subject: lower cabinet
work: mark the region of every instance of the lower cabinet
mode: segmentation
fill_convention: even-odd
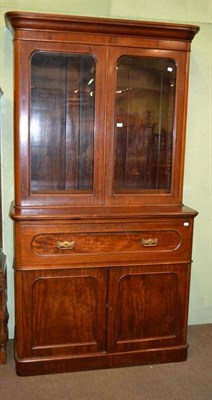
[[[16,356],[17,374],[24,375],[92,369],[185,360],[187,352],[186,335],[190,270],[190,264],[172,264],[101,267],[56,269],[16,271],[16,290],[18,294],[16,308]]]

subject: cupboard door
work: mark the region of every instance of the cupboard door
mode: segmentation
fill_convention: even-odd
[[[184,124],[185,100],[182,95],[185,84],[186,56],[175,51],[169,51],[120,48],[114,48],[109,50],[110,79],[108,79],[108,115],[113,115],[108,125],[107,150],[107,156],[112,167],[108,174],[107,181],[107,202],[114,204],[160,204],[177,202],[181,193],[181,177],[183,161],[183,146],[185,133]],[[176,109],[176,100],[181,94],[181,102]]]
[[[87,353],[95,353],[105,351],[106,311],[106,294],[107,280],[105,271],[96,269],[79,269],[77,270],[64,270],[16,272],[17,284],[17,299],[21,302],[17,308],[17,329],[18,357],[43,356],[77,355]]]
[[[23,71],[18,78],[20,82],[18,88],[17,101],[21,100],[19,105],[20,113],[16,115],[18,122],[16,126],[16,139],[21,141],[22,145],[18,154],[16,177],[20,184],[21,193],[17,192],[16,204],[43,206],[63,206],[85,205],[90,206],[102,203],[103,191],[103,162],[105,127],[105,95],[104,80],[106,64],[106,55],[104,46],[95,46],[69,44],[45,43],[25,43],[19,47],[19,55],[23,63]],[[29,111],[29,119],[24,117]]]
[[[162,266],[151,266],[120,268],[110,271],[108,333],[108,351],[112,352],[127,351],[131,351],[179,345],[185,344],[185,330],[187,319],[188,295],[188,290],[190,271],[189,265],[164,265]]]

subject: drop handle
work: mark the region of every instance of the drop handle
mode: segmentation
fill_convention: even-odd
[[[141,239],[140,243],[145,247],[156,247],[158,244],[158,238],[149,238],[147,239]]]
[[[76,242],[74,241],[57,241],[57,248],[64,250],[69,249],[74,249],[76,245]]]

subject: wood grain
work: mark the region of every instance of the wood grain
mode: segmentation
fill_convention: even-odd
[[[14,39],[15,89],[15,199],[10,214],[15,223],[15,293],[16,325],[15,354],[17,375],[30,375],[179,361],[185,360],[187,355],[187,326],[193,229],[193,221],[198,212],[182,205],[188,85],[188,72],[191,42],[199,29],[197,26],[85,17],[15,12],[10,12],[4,17]]]

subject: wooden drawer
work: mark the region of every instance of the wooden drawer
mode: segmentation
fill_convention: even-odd
[[[69,254],[91,254],[95,253],[99,254],[103,253],[132,252],[145,252],[152,248],[151,251],[174,251],[180,246],[181,238],[178,232],[173,230],[163,230],[147,231],[134,232],[118,232],[88,233],[49,233],[40,234],[34,237],[31,243],[31,249],[34,254],[38,256]]]
[[[16,268],[23,267],[31,267],[36,266],[40,268],[45,266],[58,267],[66,265],[77,265],[83,263],[94,265],[101,263],[104,265],[110,265],[118,263],[120,265],[131,262],[158,262],[162,260],[170,262],[170,256],[174,261],[179,260],[190,261],[190,247],[192,235],[192,220],[190,221],[170,221],[114,223],[82,223],[78,222],[74,223],[55,224],[39,224],[29,225],[25,223],[18,224],[17,229],[21,230],[22,241],[16,251]]]

